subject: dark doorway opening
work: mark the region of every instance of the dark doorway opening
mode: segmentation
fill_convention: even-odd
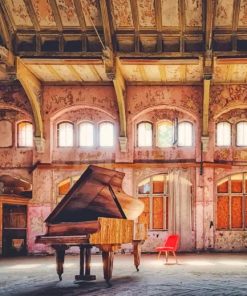
[[[26,235],[27,237],[27,207],[24,205],[19,205],[3,204],[3,256],[7,257],[12,256],[22,256],[27,254]]]

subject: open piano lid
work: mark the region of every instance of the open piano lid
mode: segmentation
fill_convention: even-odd
[[[125,214],[112,188],[112,186],[121,190],[124,173],[119,172],[112,170],[90,165],[84,172],[74,185],[71,188],[61,201],[48,217],[45,222],[53,224],[64,222],[73,222],[97,220],[98,217],[119,218],[126,218]]]

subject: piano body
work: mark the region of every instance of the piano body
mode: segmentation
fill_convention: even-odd
[[[139,200],[129,196],[122,191],[122,182],[124,174],[116,171],[90,165],[61,201],[46,219],[47,233],[36,237],[36,243],[48,244],[55,249],[56,254],[57,272],[60,280],[62,280],[63,267],[65,252],[70,246],[79,246],[80,250],[80,270],[79,275],[74,276],[76,281],[86,280],[87,281],[96,279],[96,277],[90,273],[91,251],[92,246],[98,247],[102,252],[104,278],[109,285],[112,274],[114,251],[121,248],[121,244],[132,242],[133,246],[134,261],[137,271],[140,263],[141,244],[146,238],[147,231],[145,225],[133,222],[142,212],[144,208],[144,204]]]

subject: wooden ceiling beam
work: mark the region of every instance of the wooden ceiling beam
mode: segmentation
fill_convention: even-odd
[[[28,0],[24,0],[24,2],[26,6],[28,14],[32,22],[35,29],[35,31],[40,31],[40,26],[37,18],[36,15],[35,11],[32,4],[32,1]]]
[[[100,6],[103,25],[104,37],[104,43],[103,54],[103,58],[106,74],[109,79],[112,79],[115,75],[115,59],[113,51],[113,46],[112,37],[113,33],[111,15],[108,8],[108,4],[106,0],[100,0]]]
[[[204,57],[203,74],[204,78],[203,83],[203,104],[202,127],[202,134],[201,139],[203,152],[208,152],[208,147],[209,135],[208,133],[209,115],[210,89],[213,71],[213,55],[212,51],[213,31],[215,13],[216,5],[216,0],[207,0],[204,2],[203,13],[203,18],[205,34],[204,44],[205,44],[204,48],[205,52]]]
[[[34,136],[34,141],[38,152],[43,153],[44,151],[44,133],[43,122],[41,112],[41,100],[42,88],[41,83],[37,78],[24,64],[18,56],[17,61],[17,78],[20,82],[26,93],[31,105],[33,113],[35,126]]]
[[[120,69],[120,62],[116,61],[116,57],[115,57],[112,38],[113,34],[113,26],[110,11],[109,12],[110,6],[108,0],[100,0],[100,6],[103,25],[105,43],[105,47],[103,50],[103,59],[106,73],[107,77],[113,81],[113,83],[116,95],[119,113],[120,126],[119,129],[119,136],[120,152],[127,152],[127,134],[126,125],[127,127],[126,120],[126,108],[125,81]]]
[[[0,61],[4,63],[6,66],[10,67],[14,67],[15,59],[15,57],[12,52],[3,46],[0,46]]]
[[[158,34],[157,39],[157,50],[158,52],[162,52],[162,46],[163,48],[162,42],[163,44],[162,33],[162,9],[161,0],[155,0],[154,4],[155,8],[156,20],[156,26]]]
[[[118,59],[116,62],[116,75],[114,79],[113,80],[113,84],[115,89],[117,100],[119,112],[120,129],[119,133],[119,137],[120,151],[123,152],[127,152],[127,130],[126,109],[126,84],[120,68],[120,62]]]
[[[81,2],[77,0],[73,0],[74,2],[75,11],[80,24],[81,29],[85,34],[86,29],[86,25],[85,20],[83,16],[82,5],[81,7]]]
[[[57,27],[57,28],[59,32],[63,32],[63,27],[60,15],[58,9],[56,2],[56,0],[49,0],[52,10],[54,17]]]
[[[237,50],[237,37],[238,23],[239,19],[240,5],[241,0],[235,0],[233,5],[233,14],[232,31],[232,50],[235,51]]]
[[[13,50],[12,46],[11,37],[11,31],[8,29],[10,28],[7,23],[4,17],[4,14],[0,5],[0,31],[4,44],[9,50]]]
[[[49,59],[43,58],[45,59],[27,58],[22,58],[22,60],[25,64],[38,65],[101,65],[103,64],[102,59],[72,59],[74,58],[68,59],[55,59],[51,58]]]
[[[121,64],[126,65],[198,65],[200,60],[198,59],[200,58],[182,59],[184,58],[178,59],[171,59],[173,58],[167,59],[154,59],[150,58],[142,59],[135,59],[121,58]]]
[[[204,0],[203,19],[205,30],[205,51],[212,50],[213,31],[214,22],[216,6],[216,1],[214,0],[206,0],[205,2]]]
[[[131,9],[133,21],[134,27],[134,32],[135,38],[134,36],[135,42],[134,40],[135,48],[135,52],[139,52],[140,50],[140,45],[139,28],[139,18],[137,2],[136,0],[132,0],[130,1],[131,5]]]
[[[184,0],[178,0],[179,2],[179,11],[180,27],[180,52],[184,52],[184,39],[185,23],[185,5]]]

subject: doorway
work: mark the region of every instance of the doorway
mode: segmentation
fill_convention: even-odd
[[[3,256],[7,257],[12,256],[22,256],[27,254],[27,246],[26,242],[27,234],[27,209],[26,205],[21,205],[3,204]]]

